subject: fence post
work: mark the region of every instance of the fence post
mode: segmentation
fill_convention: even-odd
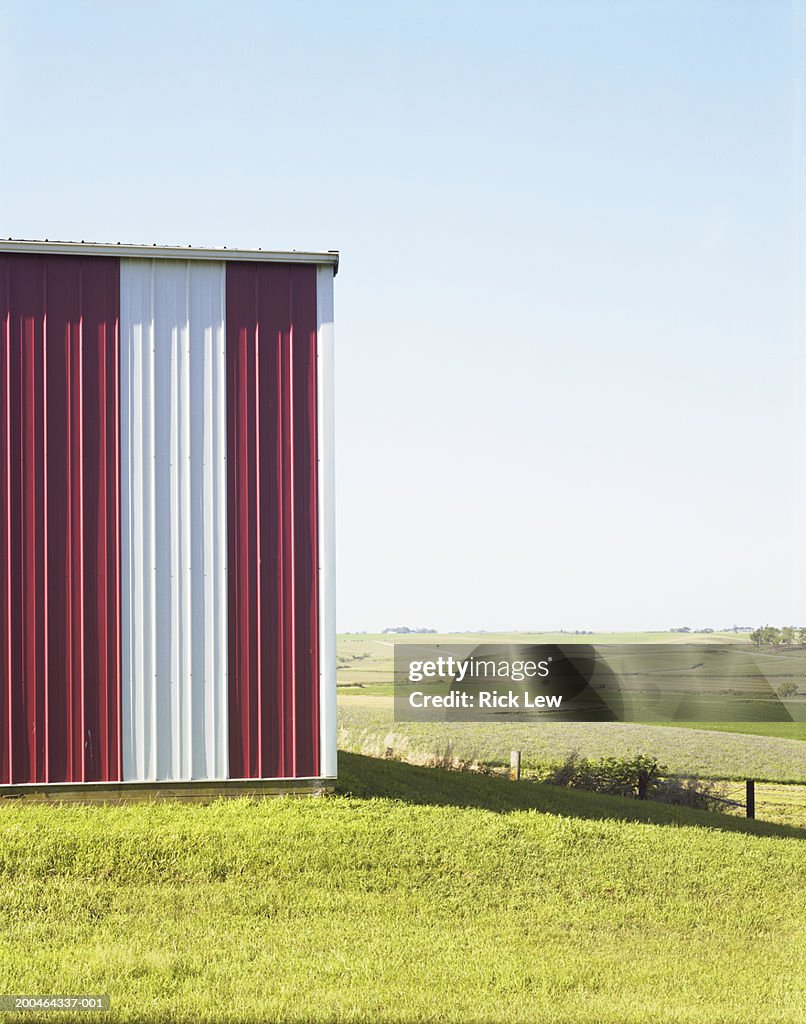
[[[512,779],[519,780],[521,776],[521,750],[516,750],[511,752],[511,757],[510,761],[511,767],[511,771],[510,775]]]
[[[755,819],[755,789],[754,780],[750,779],[746,779],[746,817],[750,819]]]

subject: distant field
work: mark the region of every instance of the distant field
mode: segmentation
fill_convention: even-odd
[[[664,632],[609,633],[584,634],[562,633],[483,633],[448,634],[342,634],[338,636],[337,653],[337,671],[339,688],[345,692],[354,687],[356,691],[371,694],[389,694],[392,690],[393,666],[393,646],[398,643],[429,646],[435,643],[448,644],[489,644],[493,643],[554,644],[587,643],[599,645],[622,644],[673,644],[710,643],[751,645],[747,635],[729,632],[684,634]]]
[[[511,749],[523,749],[525,759],[533,763],[564,758],[573,752],[593,757],[637,753],[651,754],[675,772],[696,774],[713,778],[743,778],[747,776],[774,781],[806,781],[806,722],[677,722],[660,725],[616,723],[514,723],[489,725],[476,723],[394,723],[391,703],[394,643],[421,645],[464,643],[562,643],[581,642],[605,645],[635,643],[694,644],[735,644],[751,648],[747,634],[723,633],[680,634],[659,632],[581,635],[550,633],[504,633],[392,635],[346,634],[338,638],[339,716],[342,746],[346,749],[379,751],[395,745],[433,752],[450,745],[456,756],[506,764]],[[781,652],[775,663],[783,664],[788,652]]]
[[[696,729],[762,736],[768,736],[799,740],[806,740],[806,722],[762,722],[758,723],[746,722],[709,722],[705,723],[691,722],[673,722],[668,725],[678,728]]]
[[[802,645],[755,648],[744,634],[725,633],[695,634],[660,633],[606,634],[492,634],[346,635],[339,637],[337,652],[337,683],[340,694],[391,695],[393,690],[395,646],[414,651],[414,658],[434,657],[436,653],[466,657],[476,647],[492,644],[589,645],[599,648],[597,663],[600,683],[609,685],[608,669],[616,674],[618,699],[625,720],[667,722],[679,717],[702,722],[719,720],[727,702],[735,719],[772,725],[782,719],[787,726],[791,717],[806,724],[806,647]],[[794,685],[795,690],[782,707],[777,694]]]

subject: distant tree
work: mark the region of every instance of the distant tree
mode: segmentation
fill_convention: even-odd
[[[763,638],[763,643],[767,645],[778,645],[781,641],[781,630],[777,627],[766,625],[763,630],[764,640]]]
[[[792,645],[795,640],[795,629],[791,626],[783,626],[780,631],[780,642],[785,645]]]
[[[798,692],[798,684],[793,681],[786,681],[786,682],[779,684],[777,688],[778,695],[782,698],[787,698],[795,696]]]
[[[754,630],[750,635],[751,641],[757,646],[767,645],[766,646],[776,645],[782,642],[782,631],[778,628],[773,626],[765,625]]]
[[[806,627],[798,627],[797,634],[798,642],[801,644],[806,644]]]

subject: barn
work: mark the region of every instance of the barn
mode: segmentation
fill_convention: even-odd
[[[0,795],[120,794],[250,788],[320,790],[336,776],[333,464],[333,285],[339,254],[7,240],[0,243]]]

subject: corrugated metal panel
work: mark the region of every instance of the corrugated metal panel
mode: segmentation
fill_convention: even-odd
[[[336,639],[335,526],[334,313],[333,293],[334,271],[331,266],[322,266],[317,269],[317,391],[318,405],[317,414],[318,444],[319,600],[320,740],[320,774],[325,777],[336,777],[337,771]]]
[[[234,262],[227,265],[227,398],[229,549],[229,723],[231,777],[305,777],[319,774],[319,689],[317,589],[317,421],[316,358],[317,312],[316,268],[312,266],[244,264]]]
[[[1,698],[0,781],[15,783],[118,780],[120,776],[119,689],[118,328],[118,260],[107,258],[14,255],[0,257],[0,688]]]
[[[227,778],[227,693],[226,358],[224,328],[225,264],[158,260],[121,260],[121,457],[123,769],[125,781]]]

